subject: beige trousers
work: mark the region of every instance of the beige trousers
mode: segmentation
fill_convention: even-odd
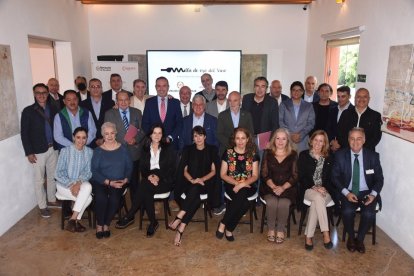
[[[311,238],[313,237],[318,221],[320,226],[321,232],[329,231],[327,212],[326,205],[331,201],[331,197],[328,193],[324,196],[320,193],[312,189],[307,189],[304,198],[307,200],[311,201],[311,205],[309,208],[309,212],[305,232],[306,237]]]

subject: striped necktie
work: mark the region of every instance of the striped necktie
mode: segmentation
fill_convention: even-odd
[[[123,116],[122,118],[125,129],[128,130],[129,126],[129,123],[127,117],[126,118],[127,111],[122,111]]]
[[[184,105],[184,109],[183,116],[184,117],[188,115],[187,110],[187,105]]]

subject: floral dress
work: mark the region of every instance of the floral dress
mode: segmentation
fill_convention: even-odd
[[[252,156],[247,156],[247,153],[241,154],[237,153],[234,149],[228,149],[223,155],[222,160],[228,164],[228,168],[227,175],[233,178],[237,181],[242,181],[252,176],[253,170],[253,162],[259,161],[260,157],[257,153]]]

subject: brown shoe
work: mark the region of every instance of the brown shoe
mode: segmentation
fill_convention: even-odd
[[[348,238],[347,243],[347,248],[350,252],[354,252],[356,249],[356,244],[354,239],[350,238]]]
[[[86,231],[86,227],[83,226],[80,222],[80,220],[77,220],[76,223],[76,232],[82,232]]]
[[[70,219],[67,224],[65,228],[68,231],[73,232],[77,232],[77,229],[76,220]]]
[[[365,252],[365,246],[363,242],[364,241],[360,241],[356,240],[356,250],[360,253],[364,254]]]

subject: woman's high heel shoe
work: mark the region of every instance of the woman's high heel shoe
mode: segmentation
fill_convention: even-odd
[[[176,231],[179,235],[179,241],[174,243],[176,247],[177,246],[180,246],[181,244],[182,236],[184,232],[185,231],[181,232],[178,228],[178,226]]]
[[[180,224],[182,220],[182,218],[180,218],[177,216],[176,216],[172,223],[169,224],[168,227],[170,230],[175,231],[178,227]],[[172,226],[177,220],[180,222],[174,229]]]

